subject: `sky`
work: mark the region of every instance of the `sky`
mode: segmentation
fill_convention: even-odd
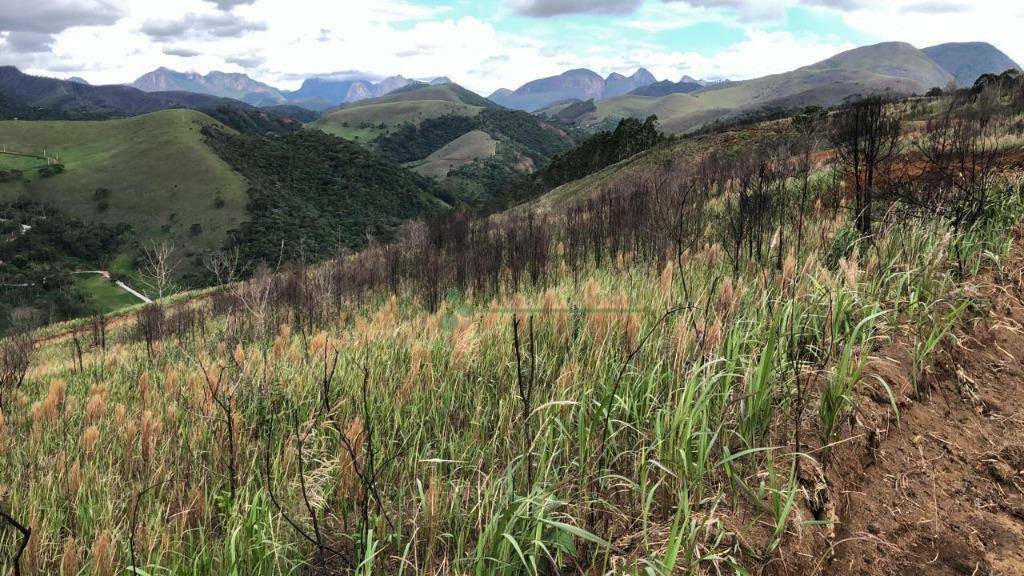
[[[162,66],[177,70],[244,72],[256,79],[284,89],[294,89],[310,76],[361,76],[371,79],[400,74],[418,80],[444,76],[486,95],[501,87],[514,89],[528,81],[575,68],[589,68],[604,75],[646,67],[660,79],[678,80],[684,75],[706,79],[745,79],[792,70],[854,47],[884,41],[905,41],[920,47],[955,41],[989,41],[1018,62],[1024,62],[1024,3],[1014,0],[0,0],[0,65],[14,65],[29,73],[65,78],[79,76],[94,84],[128,83],[144,73]]]

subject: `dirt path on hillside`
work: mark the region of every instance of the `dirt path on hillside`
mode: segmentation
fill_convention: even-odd
[[[805,538],[787,558],[783,554],[784,573],[834,575],[1024,575],[1024,225],[1018,229],[1014,254],[1000,273],[989,273],[973,281],[978,300],[985,304],[968,326],[956,333],[957,341],[934,358],[936,365],[925,381],[926,397],[915,402],[908,373],[909,357],[898,342],[882,350],[866,371],[865,387],[882,378],[893,388],[901,408],[898,424],[882,389],[863,401],[856,414],[852,440],[839,447],[826,472],[833,528],[815,528],[813,538]]]

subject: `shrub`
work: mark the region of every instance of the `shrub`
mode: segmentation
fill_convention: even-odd
[[[47,166],[41,167],[37,171],[40,176],[46,178],[63,173],[65,169],[64,165],[60,164],[52,164]]]

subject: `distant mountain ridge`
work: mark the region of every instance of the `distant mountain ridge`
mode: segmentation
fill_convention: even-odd
[[[0,70],[0,119],[47,120],[99,120],[135,116],[168,109],[188,109],[200,111],[241,132],[255,133],[284,132],[300,129],[311,118],[288,106],[259,108],[234,99],[183,91],[159,92],[147,92],[125,85],[90,86],[73,81],[28,75],[12,66],[2,66]]]
[[[688,81],[673,82],[666,80],[635,89],[628,94],[633,95],[651,97],[661,97],[676,93],[685,94],[695,92],[704,89],[707,85],[707,83],[688,82]]]
[[[144,92],[133,87],[121,85],[93,86],[65,80],[28,75],[12,66],[2,66],[0,70],[0,93],[10,100],[32,108],[47,110],[55,114],[63,114],[70,118],[101,118],[113,116],[131,116],[171,108],[209,108],[232,103],[244,106],[243,103],[220,97],[181,91],[161,92]]]
[[[568,71],[559,75],[532,81],[515,90],[501,89],[490,95],[490,100],[508,108],[531,111],[542,109],[560,101],[571,100],[601,100],[617,97],[657,82],[656,78],[648,70],[641,68],[629,77],[614,73],[605,78],[588,69],[577,69]]]
[[[979,77],[985,74],[999,74],[1010,69],[1022,70],[1020,65],[994,46],[983,42],[969,42],[967,43],[947,43],[926,48],[921,51],[953,76],[961,86],[972,86]]]
[[[263,107],[287,104],[296,105],[319,112],[341,105],[386,95],[418,82],[399,75],[385,78],[378,82],[360,78],[338,79],[327,77],[313,77],[306,79],[298,90],[293,91],[281,90],[262,82],[255,80],[243,73],[231,73],[212,71],[204,75],[197,72],[181,72],[162,67],[138,78],[129,85],[145,92],[164,92],[179,91],[235,99],[253,105]],[[451,82],[445,76],[431,80],[432,84],[442,84]]]
[[[194,72],[180,72],[163,67],[142,76],[129,85],[145,92],[182,91],[234,99],[257,105],[267,105],[284,103],[286,99],[279,90],[261,82],[257,81],[242,73],[229,73],[213,71],[205,75]]]
[[[348,79],[312,78],[306,79],[298,90],[282,92],[286,99],[300,105],[305,105],[314,109],[324,110],[341,105],[383,96],[417,82],[399,75],[386,78],[378,83],[362,79]]]
[[[744,81],[712,84],[688,93],[673,93],[660,97],[650,97],[634,94],[596,102],[596,112],[581,115],[575,122],[581,127],[600,126],[624,117],[644,118],[650,115],[657,115],[665,131],[676,133],[687,132],[719,120],[726,120],[768,109],[795,109],[811,105],[830,107],[873,94],[905,95],[922,94],[935,87],[943,88],[955,80],[954,76],[922,51],[907,43],[889,42],[848,50],[827,59],[792,71]]]

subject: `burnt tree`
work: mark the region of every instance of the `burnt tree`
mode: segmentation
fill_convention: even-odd
[[[876,96],[862,100],[837,113],[832,119],[830,139],[835,151],[838,167],[852,188],[856,228],[864,237],[872,234],[872,204],[880,178],[890,166],[898,151],[901,134],[901,119],[897,110],[884,98]]]

